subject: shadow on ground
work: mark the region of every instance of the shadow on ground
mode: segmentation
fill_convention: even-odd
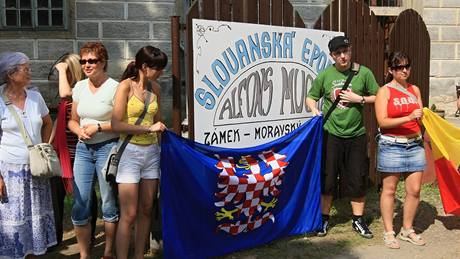
[[[292,237],[281,239],[259,247],[230,254],[230,255],[219,257],[220,259],[253,258],[275,259],[276,258],[329,258],[335,254],[340,254],[344,258],[355,259],[360,258],[353,254],[349,247],[348,241],[344,240],[326,240],[318,238],[311,239],[304,236],[296,236]]]
[[[276,258],[357,258],[361,257],[355,251],[355,247],[369,247],[378,248],[382,247],[381,240],[383,229],[379,205],[379,193],[375,187],[368,190],[366,197],[365,219],[374,233],[374,239],[363,239],[351,229],[351,208],[349,199],[345,198],[335,200],[331,212],[331,231],[326,237],[321,238],[311,234],[288,237],[276,240],[267,244],[222,256],[217,258],[227,259],[242,258],[248,259],[261,258],[267,259]],[[448,230],[460,230],[460,217],[439,215],[437,209],[440,205],[438,189],[430,186],[424,189],[423,197],[427,200],[421,200],[414,223],[414,229],[419,233],[425,232],[438,220]],[[73,233],[67,233],[65,242],[41,258],[79,258],[78,249]],[[405,193],[402,182],[398,188],[398,193],[395,199],[395,216],[394,220],[395,230],[398,232],[402,225],[403,205]],[[102,222],[97,227],[96,245],[93,249],[92,258],[100,258],[103,253],[105,237],[103,233]],[[161,251],[155,251],[145,255],[145,258],[163,258]]]
[[[424,201],[421,201],[418,208],[416,216],[414,220],[413,226],[414,230],[418,233],[422,233],[430,227],[434,223],[436,218],[438,214],[436,208],[430,204]],[[396,210],[396,214],[393,221],[394,225],[395,232],[399,233],[400,229],[402,228],[403,222],[403,202],[399,200],[396,201],[399,205]]]
[[[444,226],[446,229],[451,230],[460,230],[460,216],[455,216],[451,215],[453,216],[436,216],[435,219],[441,221]]]
[[[63,242],[58,246],[49,251],[46,255],[40,257],[38,258],[55,259],[65,258],[74,259],[79,259],[79,252],[76,238],[73,234],[65,236]],[[98,259],[102,257],[103,255],[105,243],[105,235],[103,231],[103,223],[99,220],[96,230],[96,238],[94,242],[94,245],[91,250],[91,258]],[[153,250],[147,251],[143,258],[154,259],[159,259],[163,258],[161,250]],[[130,258],[133,251],[130,251]]]
[[[349,224],[351,228],[351,221],[352,211],[350,202],[350,198],[345,197],[338,199],[334,200],[333,204],[333,208],[331,210],[331,214],[330,225],[331,227]],[[376,220],[377,220],[382,216],[380,215],[379,198],[380,194],[377,187],[373,187],[368,190],[366,197],[366,202],[364,214],[363,218],[366,223],[370,225]],[[399,204],[399,200],[395,200],[395,209]]]

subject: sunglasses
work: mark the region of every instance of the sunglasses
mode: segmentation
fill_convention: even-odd
[[[99,59],[80,59],[79,62],[81,65],[85,65],[87,63],[91,64],[95,64],[99,62],[101,60]]]
[[[64,57],[70,54],[71,53],[66,52],[57,59],[54,62],[49,71],[48,76],[48,80],[50,81],[59,79],[58,78],[58,73],[56,69],[55,70],[55,65],[56,65],[61,62]]]
[[[391,67],[391,69],[396,70],[403,70],[405,68],[407,70],[408,70],[412,67],[411,66],[410,64],[405,64],[407,65],[399,65]]]

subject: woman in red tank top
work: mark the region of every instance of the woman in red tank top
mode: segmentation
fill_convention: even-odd
[[[404,175],[406,196],[404,204],[403,226],[399,233],[398,238],[416,245],[424,245],[425,241],[420,236],[416,234],[413,228],[413,223],[420,200],[420,193],[422,174],[426,164],[419,120],[422,115],[422,103],[420,91],[418,87],[407,82],[411,71],[410,59],[405,53],[399,52],[390,53],[388,64],[389,82],[380,88],[376,96],[375,107],[376,116],[381,132],[378,140],[377,169],[382,175],[383,187],[380,199],[380,205],[384,228],[384,243],[387,247],[395,249],[400,247],[395,235],[393,227],[394,200],[396,190],[400,177]]]

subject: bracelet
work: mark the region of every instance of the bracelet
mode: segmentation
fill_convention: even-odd
[[[98,128],[97,129],[98,132],[102,132],[102,128],[99,122],[97,125]]]
[[[361,104],[365,104],[365,100],[364,96],[360,96],[362,97]]]

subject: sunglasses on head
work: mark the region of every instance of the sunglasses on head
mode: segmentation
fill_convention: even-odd
[[[55,68],[56,65],[61,62],[63,58],[70,54],[71,53],[66,52],[57,59],[54,62],[49,71],[48,75],[48,79],[49,81],[53,80],[57,80],[57,74],[58,74],[56,69]]]
[[[87,63],[91,64],[95,64],[99,62],[101,60],[99,59],[80,59],[79,62],[81,65],[85,65]]]
[[[161,50],[159,48],[153,47],[153,51],[152,52],[154,56],[158,56],[161,55]]]
[[[403,65],[399,65],[391,67],[393,70],[401,70],[405,68],[407,70],[411,68],[411,65],[410,64],[407,64]]]

